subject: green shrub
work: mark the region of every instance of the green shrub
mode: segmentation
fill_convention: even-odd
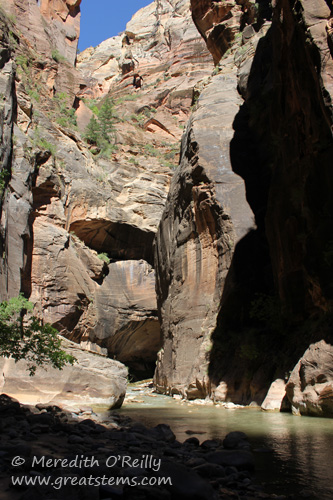
[[[43,137],[40,136],[40,132],[38,127],[37,127],[34,132],[33,145],[36,147],[50,152],[52,156],[56,156],[56,146],[48,141]]]
[[[40,96],[39,94],[36,90],[30,89],[32,90],[28,90],[28,93],[29,97],[37,102],[41,101],[40,100]]]
[[[66,93],[62,92],[57,94],[52,98],[56,106],[56,113],[57,115],[56,120],[59,125],[66,127],[77,127],[77,122],[75,113],[75,109],[71,107],[70,98]]]
[[[155,156],[155,157],[159,156],[159,150],[155,148],[155,147],[150,144],[146,144],[144,147],[145,153],[151,156]]]
[[[52,59],[58,63],[66,61],[66,58],[62,55],[61,55],[57,49],[53,49],[51,53]]]
[[[97,145],[99,140],[100,134],[100,126],[95,116],[92,116],[85,130],[84,135],[85,140],[90,144],[94,144]]]
[[[25,72],[28,66],[28,59],[25,55],[21,54],[17,55],[15,60],[17,65],[21,66],[21,67],[25,70]]]
[[[98,253],[98,258],[103,261],[107,263],[108,264],[110,263],[110,259],[107,254],[108,253],[100,253],[99,255]]]
[[[10,175],[7,169],[6,170],[5,168],[0,171],[0,196],[2,195],[6,185],[6,183]]]
[[[9,358],[13,358],[16,362],[23,359],[28,363],[28,369],[31,376],[35,374],[37,366],[44,367],[50,365],[54,368],[62,369],[67,364],[72,364],[76,361],[74,357],[68,354],[61,349],[61,341],[56,330],[49,324],[42,324],[40,320],[33,316],[25,320],[25,315],[27,311],[32,311],[34,305],[21,295],[19,296],[0,303],[0,355]]]
[[[132,101],[136,100],[139,96],[140,94],[135,92],[132,94],[128,94],[124,96],[119,98],[115,101],[115,105],[119,105],[126,101]]]

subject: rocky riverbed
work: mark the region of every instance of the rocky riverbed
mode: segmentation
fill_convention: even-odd
[[[150,429],[114,411],[106,419],[95,414],[92,409],[84,407],[70,412],[56,406],[39,404],[35,406],[23,405],[3,393],[0,398],[1,431],[0,464],[1,469],[0,484],[3,499],[37,500],[49,498],[87,499],[170,499],[212,500],[220,498],[238,499],[271,498],[295,498],[295,496],[279,496],[266,493],[261,486],[255,484],[254,458],[246,435],[241,432],[231,432],[223,439],[211,439],[201,442],[188,431],[188,438],[182,443],[177,440],[171,428],[162,423]]]

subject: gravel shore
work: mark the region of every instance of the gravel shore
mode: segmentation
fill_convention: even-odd
[[[160,424],[153,428],[148,428],[113,411],[106,421],[88,408],[82,408],[74,413],[64,410],[57,406],[48,405],[26,406],[4,394],[0,397],[1,432],[0,457],[0,498],[6,500],[35,500],[54,499],[87,500],[114,499],[137,500],[173,500],[184,499],[195,500],[273,498],[277,499],[294,498],[265,493],[262,487],[255,484],[254,458],[246,435],[241,432],[230,432],[223,440],[213,439],[201,442],[192,435],[181,444],[168,425]]]

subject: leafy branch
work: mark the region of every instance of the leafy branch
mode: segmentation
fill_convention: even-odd
[[[77,360],[61,349],[61,340],[56,329],[49,324],[42,324],[40,320],[33,315],[28,319],[25,318],[26,313],[33,310],[34,305],[21,295],[0,303],[0,355],[9,358],[13,358],[16,362],[23,359],[28,363],[28,369],[31,376],[35,374],[38,365],[45,368],[45,365],[50,365],[54,368],[61,369],[67,364],[72,364]]]

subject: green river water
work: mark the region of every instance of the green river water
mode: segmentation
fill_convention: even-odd
[[[297,498],[308,498],[312,500],[333,500],[333,420],[310,417],[297,417],[290,414],[264,412],[257,408],[245,408],[227,409],[222,407],[201,405],[176,400],[170,397],[154,394],[151,390],[134,387],[130,387],[123,407],[118,411],[147,426],[154,426],[161,423],[169,424],[178,440],[182,442],[193,435],[201,441],[212,438],[224,438],[229,431],[243,431],[248,435],[256,461],[256,482],[264,485],[266,491],[279,494],[294,493]],[[187,429],[194,432],[190,435],[186,433]]]

